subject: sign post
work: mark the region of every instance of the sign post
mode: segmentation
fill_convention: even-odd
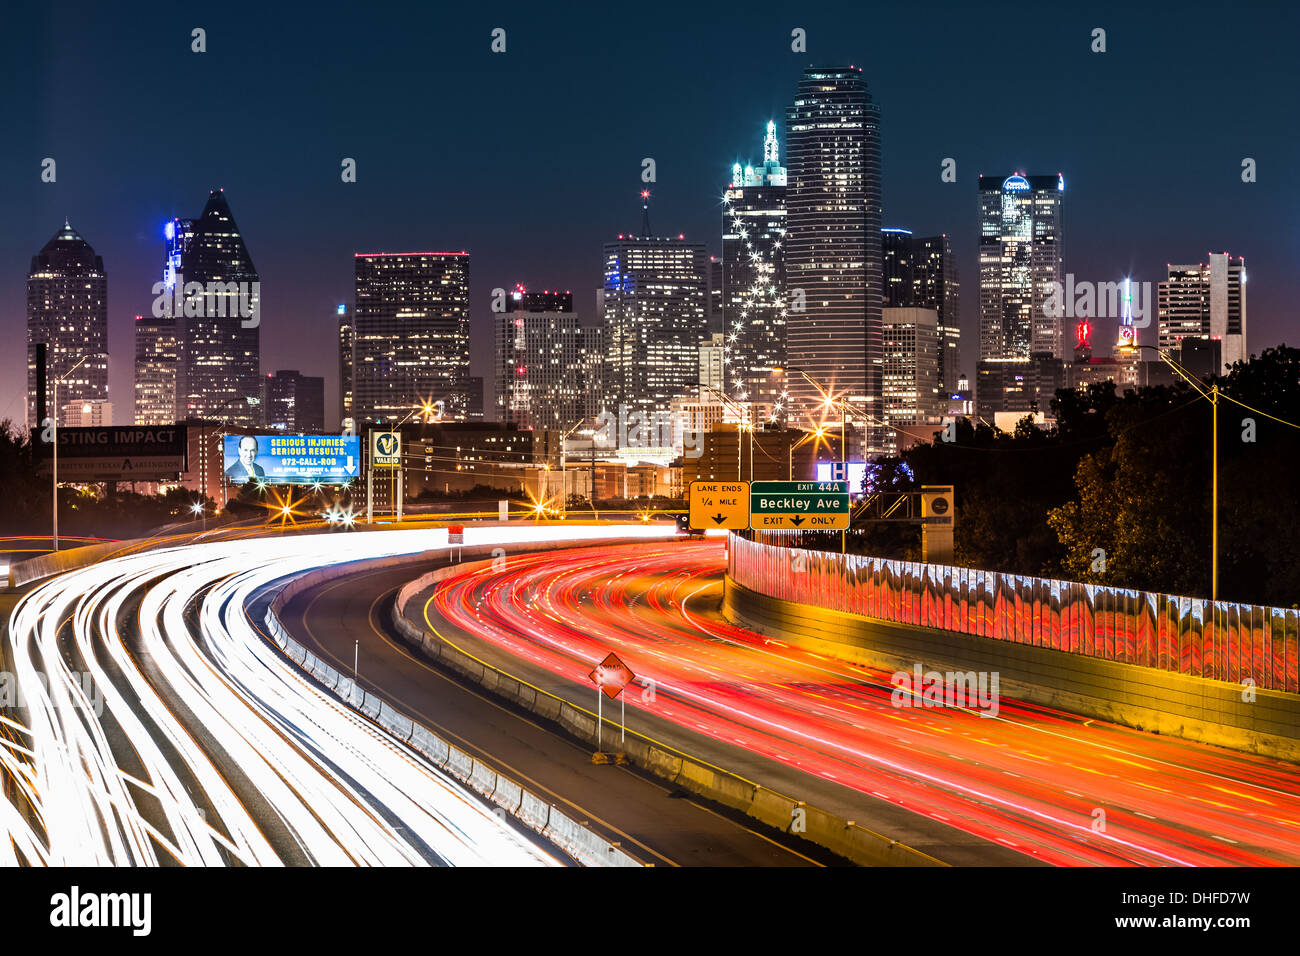
[[[750,527],[755,530],[846,530],[850,523],[849,482],[842,481],[755,481],[750,485]]]
[[[626,754],[621,751],[612,755],[603,752],[603,697],[608,696],[611,700],[620,698],[627,685],[636,677],[630,670],[612,651],[588,676],[597,687],[597,720],[596,751],[593,755],[593,764],[604,764],[612,761],[618,764],[627,764]],[[620,726],[620,747],[625,742],[625,701],[622,713],[624,718]]]

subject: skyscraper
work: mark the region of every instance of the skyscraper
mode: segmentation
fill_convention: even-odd
[[[1185,339],[1205,339],[1221,341],[1222,372],[1226,372],[1234,362],[1247,360],[1249,356],[1247,345],[1246,275],[1243,257],[1234,257],[1226,253],[1209,254],[1207,263],[1191,265],[1168,265],[1168,279],[1158,284],[1158,339],[1161,350],[1178,348]]]
[[[934,310],[937,317],[937,357],[940,388],[946,397],[957,391],[960,360],[960,287],[957,267],[947,235],[916,237],[907,229],[887,228],[882,230],[884,308],[921,308]]]
[[[455,252],[377,253],[355,255],[355,304],[353,318],[353,411],[358,428],[365,422],[402,421],[415,406],[430,403],[439,408],[442,421],[465,421],[468,412],[469,344],[469,253]]]
[[[135,321],[135,357],[134,380],[135,394],[134,425],[161,425],[173,423],[177,420],[176,399],[180,344],[176,318],[144,316],[137,315]]]
[[[980,361],[1017,360],[1037,356],[1064,358],[1064,319],[1043,306],[1052,294],[1053,284],[1063,283],[1062,246],[1062,202],[1064,190],[1063,176],[1027,176],[1018,173],[1007,177],[980,176],[978,183],[980,202]]]
[[[296,370],[279,370],[265,378],[263,406],[265,413],[265,424],[269,430],[290,433],[318,433],[324,431],[324,377],[303,376]]]
[[[882,402],[885,420],[894,426],[924,425],[937,420],[945,406],[941,401],[938,359],[941,353],[937,311],[932,308],[910,307],[887,307],[882,310],[884,356],[882,378]],[[925,430],[910,429],[910,436],[887,428],[885,435],[885,452],[896,454]]]
[[[32,259],[27,284],[28,425],[34,428],[53,415],[54,382],[66,375],[57,388],[59,405],[108,400],[107,307],[107,280],[102,258],[67,222]],[[47,408],[36,408],[37,373],[34,347],[39,343],[47,344]],[[59,424],[66,419],[60,410]]]
[[[339,389],[340,427],[345,430],[355,427],[353,412],[353,331],[352,318],[348,313],[346,305],[341,303],[337,307],[337,332],[339,355]]]
[[[175,318],[180,342],[175,419],[211,418],[230,422],[237,427],[250,428],[262,424],[260,361],[260,280],[222,189],[213,189],[199,219],[174,219],[166,224],[167,256],[160,300],[166,317]],[[155,301],[155,318],[159,317],[159,300]]]
[[[661,412],[667,416],[672,400],[696,386],[698,377],[698,348],[705,335],[708,258],[703,244],[686,242],[681,235],[675,238],[650,236],[648,211],[643,222],[643,236],[623,235],[604,245],[603,325],[607,358],[605,381],[605,407],[615,415],[623,405],[630,412]]]
[[[601,328],[582,325],[574,311],[571,292],[529,292],[520,284],[505,299],[505,311],[496,314],[497,402],[497,421],[535,429],[557,429],[563,431],[599,413],[604,355]]]
[[[788,156],[786,278],[789,313],[786,326],[789,393],[795,422],[818,409],[821,393],[792,370],[802,370],[836,393],[864,406],[878,421],[881,392],[882,332],[881,319],[881,204],[879,108],[872,100],[860,68],[851,67],[807,68],[798,85],[794,101],[787,111]],[[867,425],[867,450],[879,451],[882,435],[878,426]]]
[[[765,133],[763,166],[735,164],[723,201],[723,307],[726,341],[724,380],[726,393],[733,398],[768,407],[773,418],[784,414],[786,331],[787,305],[785,297],[786,170],[780,165],[775,123],[770,120]]]

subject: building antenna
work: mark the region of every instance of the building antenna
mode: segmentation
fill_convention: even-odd
[[[643,204],[643,218],[642,227],[643,233],[646,238],[650,238],[652,235],[650,227],[649,212],[649,203],[650,193],[648,189],[641,190],[641,197]]]

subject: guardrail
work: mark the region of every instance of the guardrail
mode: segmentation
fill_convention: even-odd
[[[394,707],[377,694],[368,691],[299,644],[280,623],[279,616],[287,602],[305,590],[345,575],[411,562],[412,554],[374,560],[334,565],[293,578],[273,599],[265,615],[265,625],[281,650],[318,683],[480,795],[550,841],[584,865],[608,867],[641,867],[641,863],[613,844],[524,787],[454,745]]]
[[[846,819],[766,787],[633,731],[627,730],[622,746],[635,764],[661,778],[785,832],[799,832],[802,837],[853,862],[870,866],[948,866],[930,855]],[[410,599],[446,576],[464,571],[464,566],[435,569],[400,588],[392,612],[392,622],[402,636],[425,655],[469,679],[500,698],[561,726],[571,737],[596,746],[596,714],[483,661],[436,634],[415,625],[404,614]],[[793,828],[796,820],[802,820],[802,831]]]
[[[749,540],[733,534],[729,536],[728,574],[740,586],[771,597],[900,624],[937,629],[1046,648],[1199,677],[1294,693],[1300,692],[1300,610],[1201,599],[1005,573],[795,548]]]

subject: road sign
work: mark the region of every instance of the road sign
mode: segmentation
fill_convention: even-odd
[[[614,654],[610,653],[589,675],[589,679],[596,684],[599,690],[612,700],[618,697],[635,676],[625,664]]]
[[[842,530],[849,528],[850,512],[848,483],[844,481],[756,482],[751,483],[750,496],[750,527],[756,530]]]
[[[692,481],[689,487],[689,523],[692,528],[699,529],[719,528],[735,530],[749,528],[749,482]]]
[[[464,541],[464,525],[450,525],[448,528],[448,543],[452,545],[463,545]]]

